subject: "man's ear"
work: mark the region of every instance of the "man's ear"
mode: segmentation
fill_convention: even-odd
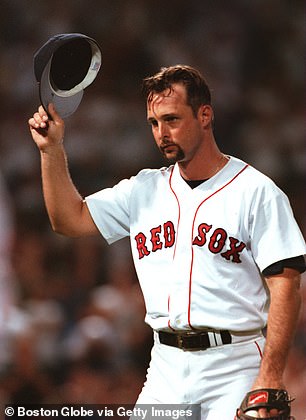
[[[214,115],[212,107],[210,105],[206,105],[205,104],[201,105],[198,112],[198,116],[200,120],[202,123],[203,127],[206,127],[212,124],[214,119]]]

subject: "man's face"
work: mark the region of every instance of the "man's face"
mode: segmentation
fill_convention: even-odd
[[[160,93],[154,93],[151,100],[147,105],[147,119],[152,128],[152,132],[156,143],[161,152],[171,163],[188,161],[192,159],[203,140],[203,131],[200,116],[195,116],[191,107],[187,105],[186,90],[184,85],[180,84],[172,84],[172,90],[168,89]]]

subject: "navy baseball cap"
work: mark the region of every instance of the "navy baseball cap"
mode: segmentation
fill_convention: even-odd
[[[58,113],[62,118],[66,118],[75,112],[79,105],[82,99],[84,89],[94,81],[101,66],[101,51],[99,46],[95,40],[85,35],[78,33],[70,33],[66,34],[59,34],[52,37],[34,54],[34,73],[39,86],[40,101],[47,112],[49,103],[53,103]]]

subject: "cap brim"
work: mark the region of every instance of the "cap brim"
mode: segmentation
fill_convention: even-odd
[[[71,96],[59,96],[52,88],[50,81],[50,69],[51,65],[52,57],[51,57],[43,72],[39,85],[39,92],[41,104],[42,104],[47,113],[48,111],[48,104],[53,103],[55,108],[57,112],[61,118],[66,118],[73,114],[77,109],[82,99],[84,91],[82,89],[78,92]]]

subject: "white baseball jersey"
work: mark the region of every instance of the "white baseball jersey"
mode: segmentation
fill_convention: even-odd
[[[181,178],[178,165],[155,170],[147,169],[140,171],[136,176],[122,181],[112,188],[108,188],[87,197],[86,201],[94,221],[109,244],[129,235],[133,257],[146,305],[146,321],[153,329],[184,330],[210,328],[243,331],[263,328],[267,324],[268,296],[261,272],[270,265],[280,260],[305,254],[305,242],[294,218],[287,196],[269,178],[239,159],[231,157],[226,166],[214,176],[193,189]]]

